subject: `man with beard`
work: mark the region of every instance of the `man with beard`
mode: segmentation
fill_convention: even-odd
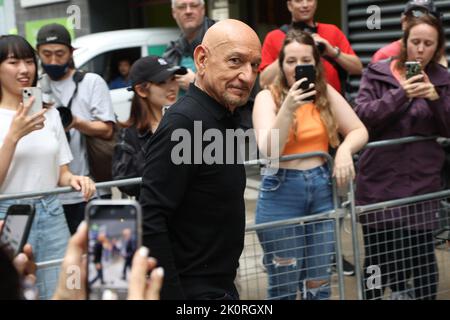
[[[206,131],[218,133],[225,141],[227,130],[234,130],[239,122],[235,109],[246,104],[256,79],[261,58],[261,44],[255,32],[248,25],[236,20],[224,20],[211,27],[206,33],[202,43],[195,49],[194,56],[197,72],[195,84],[191,84],[185,97],[172,106],[162,120],[159,127],[147,145],[147,156],[141,192],[141,202],[143,209],[143,242],[165,271],[165,279],[161,299],[207,299],[230,300],[239,298],[234,282],[244,244],[245,222],[244,192],[246,181],[244,165],[235,158],[237,147],[233,145],[233,161],[229,161],[230,149],[224,142],[215,155],[221,154],[226,163],[217,159],[211,162],[203,155],[211,143],[207,138],[202,139]],[[180,137],[187,148],[179,152]]]

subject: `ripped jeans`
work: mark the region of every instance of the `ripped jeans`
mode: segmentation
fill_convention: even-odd
[[[330,283],[332,260],[335,248],[335,225],[333,220],[321,220],[301,225],[297,224],[257,230],[258,237],[264,251],[264,264],[267,269],[269,282],[268,287],[268,299],[278,299],[295,300],[297,296],[297,290],[304,280],[326,281],[329,283],[313,293],[305,295],[309,299],[328,299],[331,294]],[[330,173],[328,167],[324,165],[310,170],[303,170],[279,169],[277,174],[263,177],[256,210],[256,224],[266,223],[303,217],[325,212],[333,209],[333,200]]]

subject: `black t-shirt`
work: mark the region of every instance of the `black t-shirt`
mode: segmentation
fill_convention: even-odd
[[[237,156],[237,145],[227,151],[225,145],[216,155],[222,153],[226,164],[207,164],[201,155],[207,153],[210,142],[202,142],[203,133],[209,129],[217,129],[225,139],[227,129],[235,129],[239,121],[237,114],[231,114],[228,110],[192,84],[187,94],[170,108],[146,147],[146,162],[141,193],[141,202],[143,209],[143,225],[144,243],[165,270],[165,279],[161,297],[165,299],[199,299],[219,297],[227,293],[235,293],[234,281],[239,259],[243,249],[245,228],[245,205],[243,196],[246,182],[245,169],[241,161],[237,157],[226,163],[226,157],[232,149]],[[191,160],[191,164],[175,164],[173,159],[177,154],[182,155]],[[190,154],[180,152],[180,141],[193,150]],[[176,135],[180,139],[173,139]]]

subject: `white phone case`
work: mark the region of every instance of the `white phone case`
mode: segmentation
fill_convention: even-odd
[[[30,109],[28,114],[29,116],[33,115],[42,110],[43,106],[42,99],[42,93],[41,88],[37,87],[27,87],[22,90],[23,103],[26,104],[31,97],[34,97],[35,99]]]

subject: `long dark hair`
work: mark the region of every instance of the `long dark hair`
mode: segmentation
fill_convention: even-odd
[[[32,86],[36,86],[37,81],[38,77],[37,70],[37,59],[35,50],[33,48],[23,37],[15,35],[4,35],[0,37],[0,64],[9,58],[22,59],[27,59],[32,58],[36,67],[36,71],[34,75],[34,78]],[[1,82],[0,85],[0,102],[2,98]]]
[[[150,106],[147,105],[147,102],[144,102],[137,92],[135,92],[132,101],[129,119],[125,122],[119,124],[123,127],[126,128],[132,127],[136,127],[139,132],[143,133],[147,132],[151,130],[150,110]],[[146,88],[151,84],[147,83],[139,84]]]
[[[396,64],[397,69],[405,69],[405,63],[408,59],[407,52],[407,46],[410,35],[412,28],[422,24],[426,24],[436,29],[438,33],[438,44],[434,55],[431,61],[437,63],[438,63],[445,50],[445,35],[441,20],[429,15],[424,15],[418,18],[412,19],[404,33],[402,41],[402,46],[398,63]]]
[[[294,42],[311,46],[313,49],[313,54],[316,64],[316,79],[315,88],[317,92],[315,104],[320,113],[320,116],[327,130],[330,145],[334,147],[340,146],[339,145],[338,125],[333,112],[328,101],[327,86],[320,53],[316,45],[314,40],[309,33],[294,29],[292,29],[287,34],[279,55],[279,63],[280,71],[274,84],[270,85],[269,88],[277,106],[277,110],[278,112],[288,93],[290,88],[285,74],[283,70],[283,63],[286,57],[285,50],[286,46]],[[293,128],[295,139],[296,137],[298,122],[294,120]]]

